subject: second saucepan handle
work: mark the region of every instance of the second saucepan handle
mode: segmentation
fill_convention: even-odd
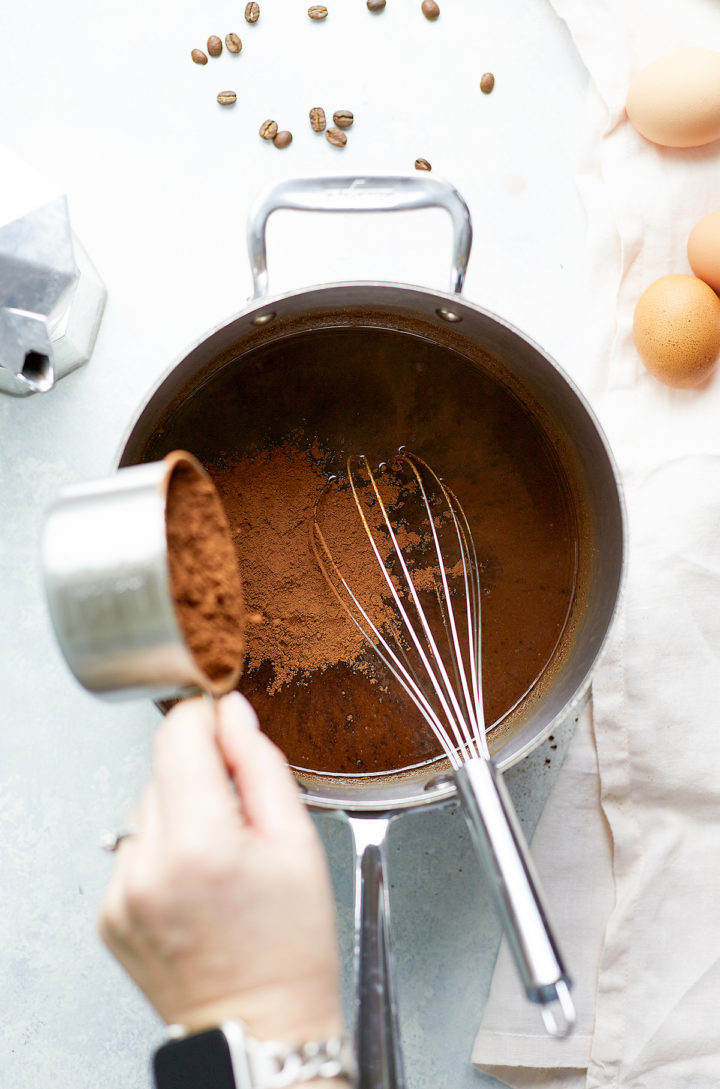
[[[387,176],[316,177],[287,179],[266,190],[258,197],[249,213],[247,227],[247,243],[253,279],[253,298],[260,299],[268,293],[266,241],[266,225],[271,214],[280,209],[308,211],[355,213],[364,212],[393,212],[436,207],[443,208],[450,216],[453,227],[453,251],[451,275],[451,292],[461,293],[472,243],[472,229],[469,209],[458,191],[445,180],[423,176]]]
[[[355,942],[354,959],[355,981],[355,1048],[358,1071],[357,1089],[406,1089],[399,1031],[395,981],[390,934],[390,910],[386,870],[386,837],[392,818],[388,816],[348,816],[355,852]]]

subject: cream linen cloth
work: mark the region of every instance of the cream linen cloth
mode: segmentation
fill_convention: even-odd
[[[577,340],[578,358],[595,357],[585,388],[608,435],[623,475],[629,519],[629,563],[623,609],[593,684],[593,721],[602,808],[590,805],[590,781],[574,810],[567,780],[592,766],[591,734],[578,731],[537,832],[533,846],[568,963],[576,978],[580,1015],[577,1037],[561,1043],[542,1039],[502,952],[487,1008],[473,1051],[473,1062],[512,1085],[598,1089],[702,1089],[720,1086],[720,621],[720,373],[701,391],[670,391],[645,373],[632,345],[632,314],[639,295],[657,276],[688,271],[685,241],[697,219],[720,208],[720,142],[699,149],[665,150],[644,141],[626,121],[624,99],[631,76],[648,61],[679,46],[699,45],[720,50],[720,3],[713,0],[553,0],[590,73],[586,152],[577,180],[586,208],[590,275]],[[604,868],[603,819],[611,834],[611,874]]]

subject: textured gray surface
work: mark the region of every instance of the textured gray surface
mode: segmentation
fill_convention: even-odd
[[[3,693],[0,749],[0,1086],[26,1089],[147,1089],[149,1052],[162,1035],[158,1021],[94,936],[94,917],[111,862],[96,846],[98,833],[123,821],[148,776],[157,713],[150,704],[102,704],[81,691],[68,675],[49,630],[39,577],[38,548],[43,514],[61,484],[106,474],[128,423],[149,386],[194,338],[241,307],[251,284],[242,243],[245,213],[260,187],[288,174],[408,171],[419,154],[458,187],[470,204],[477,236],[467,283],[467,297],[501,313],[550,350],[582,382],[582,359],[573,358],[563,319],[583,272],[582,217],[573,181],[585,76],[562,25],[542,0],[446,6],[440,21],[429,25],[409,3],[391,3],[380,18],[369,17],[363,3],[335,5],[325,25],[314,25],[287,0],[265,5],[261,24],[244,32],[244,53],[201,70],[189,63],[189,48],[231,28],[225,7],[181,0],[105,5],[75,0],[71,8],[39,0],[4,10],[0,57],[4,142],[30,163],[54,177],[68,193],[74,228],[109,287],[108,304],[92,361],[49,394],[20,401],[0,396],[0,689]],[[468,1063],[499,939],[459,814],[432,813],[402,818],[390,832],[390,862],[402,1025],[410,1089],[468,1089],[488,1083]],[[440,212],[415,216],[318,230],[320,221],[281,213],[269,235],[272,289],[325,279],[382,277],[442,286],[447,278],[447,226]],[[348,830],[328,817],[318,818],[332,860],[346,970],[350,944],[350,854]],[[525,822],[532,826],[558,764],[540,752],[509,775]],[[320,145],[307,126],[307,107],[317,99],[328,108],[349,105],[358,118],[344,153]],[[274,111],[296,132],[292,147],[283,153],[259,143],[256,124]],[[235,110],[220,110],[213,95],[234,81],[243,95]],[[494,95],[481,97],[476,84],[486,68],[497,72]]]

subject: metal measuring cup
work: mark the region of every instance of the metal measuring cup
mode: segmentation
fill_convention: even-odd
[[[121,469],[112,477],[64,488],[48,515],[43,536],[42,559],[49,610],[59,646],[73,674],[86,689],[100,697],[125,699],[143,696],[158,699],[185,696],[201,690],[218,697],[235,688],[242,665],[213,680],[201,669],[183,635],[174,607],[167,554],[166,503],[172,473],[181,465],[206,475],[202,465],[188,452],[175,451],[160,461]]]

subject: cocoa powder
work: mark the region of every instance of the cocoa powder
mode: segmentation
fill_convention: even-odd
[[[244,613],[242,584],[227,517],[211,480],[191,465],[182,462],[173,469],[169,483],[166,506],[166,529],[170,583],[177,619],[184,638],[197,663],[211,681],[218,682],[241,667],[244,648]]]
[[[312,548],[312,528],[316,504],[327,484],[324,453],[316,445],[311,451],[289,443],[244,458],[228,460],[215,473],[215,482],[233,528],[234,543],[243,571],[248,620],[246,672],[252,672],[269,660],[275,672],[267,692],[273,693],[292,680],[308,680],[310,674],[340,663],[353,664],[364,654],[367,644],[325,579]],[[362,524],[351,499],[331,493],[322,499],[331,505],[326,520],[333,528],[332,549],[342,564],[351,559],[354,582],[363,592],[363,604],[372,609],[375,622],[382,623],[391,619],[382,599],[379,565],[369,550]]]
[[[275,673],[266,691],[271,695],[290,681],[309,680],[311,673],[344,663],[374,679],[376,661],[363,634],[347,613],[348,595],[337,580],[344,578],[358,601],[354,613],[368,631],[368,619],[385,636],[403,638],[390,591],[346,479],[327,481],[326,456],[317,443],[308,451],[290,442],[243,459],[227,461],[215,478],[233,529],[234,542],[243,572],[248,614],[248,654],[245,671],[251,673],[270,661]],[[398,544],[413,565],[413,581],[418,589],[433,591],[440,576],[429,541],[402,522],[393,524]],[[389,536],[384,532],[382,514],[361,472],[356,477],[362,511],[370,527],[381,559],[402,594],[404,582],[392,569],[397,566]],[[398,502],[405,503],[410,485],[401,486],[391,473],[377,479],[384,505],[392,515]],[[321,531],[326,546],[325,567],[337,571],[335,592],[322,570],[313,546],[314,522]],[[447,573],[455,581],[462,574],[462,567],[457,565]]]

